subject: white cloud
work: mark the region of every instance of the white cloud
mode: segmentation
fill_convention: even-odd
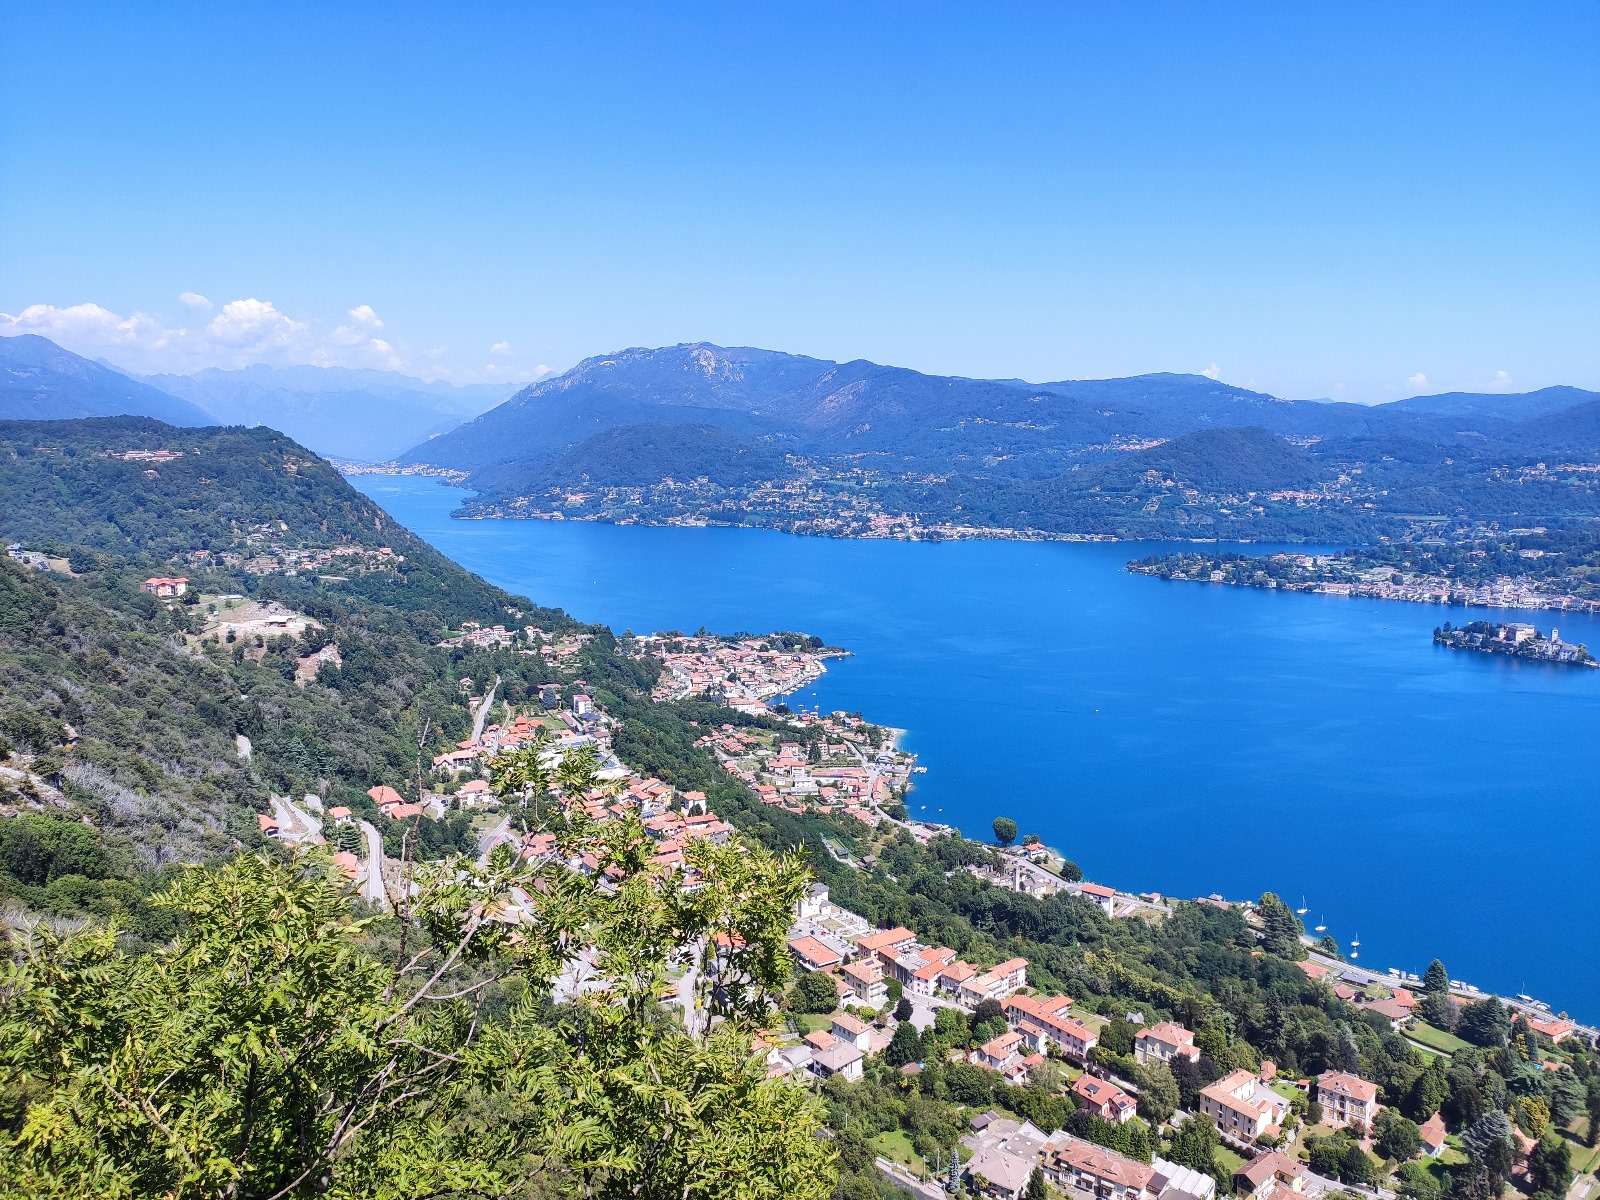
[[[1210,366],[1200,373],[1204,376],[1216,380],[1220,379],[1220,372],[1217,363],[1213,362]]]
[[[1497,387],[1508,387],[1513,386],[1514,382],[1510,374],[1504,370],[1498,370],[1490,386]]]
[[[281,311],[270,301],[252,297],[229,301],[219,308],[199,293],[184,292],[178,299],[199,324],[191,326],[185,318],[171,324],[159,316],[139,310],[125,317],[92,302],[62,307],[34,304],[13,315],[0,311],[0,335],[39,334],[85,357],[104,359],[137,374],[188,373],[212,367],[235,369],[254,364],[374,368],[453,382],[528,382],[550,373],[548,366],[521,367],[507,341],[490,347],[495,359],[479,367],[451,362],[445,346],[419,350],[396,338],[380,336],[386,325],[369,303],[352,308],[334,328]]]
[[[1413,387],[1426,387],[1428,384],[1427,376],[1422,372],[1418,372],[1406,378],[1406,385]]]
[[[307,325],[294,320],[276,309],[271,302],[251,298],[228,302],[206,327],[207,334],[216,345],[242,351],[262,354],[293,348],[308,331]]]

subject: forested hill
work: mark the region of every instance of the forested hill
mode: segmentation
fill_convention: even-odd
[[[393,521],[381,508],[349,485],[331,465],[286,436],[266,428],[177,428],[151,419],[122,417],[52,422],[0,422],[0,537],[35,549],[86,550],[144,564],[154,573],[178,574],[245,563],[289,591],[306,591],[312,574],[341,577],[334,590],[404,610],[427,612],[451,626],[468,619],[490,624],[504,621],[508,604],[534,614],[532,602],[514,598],[465,571]],[[343,547],[393,551],[389,558],[347,555],[313,574],[296,568],[307,555]]]
[[[467,620],[569,634],[584,628],[562,612],[537,607],[466,572],[397,525],[324,462],[284,436],[265,429],[179,429],[142,418],[0,424],[0,537],[54,563],[51,571],[0,558],[0,762],[27,769],[32,781],[0,776],[0,815],[35,811],[44,796],[46,827],[58,800],[67,824],[87,818],[94,830],[88,868],[10,871],[0,851],[0,892],[53,912],[134,908],[146,871],[172,862],[205,860],[259,840],[255,820],[270,796],[317,792],[357,810],[371,809],[366,789],[414,777],[420,730],[427,756],[453,747],[471,726],[460,682],[522,705],[557,674],[541,654],[437,645]],[[231,636],[225,597],[300,614],[310,622],[297,634]],[[149,575],[183,575],[188,595],[169,605],[140,590]],[[470,836],[462,821],[434,823],[445,840]],[[243,735],[253,749],[242,759],[236,739]]]

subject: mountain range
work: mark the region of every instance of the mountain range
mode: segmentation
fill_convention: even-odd
[[[202,426],[216,423],[211,416],[195,404],[108,367],[73,354],[40,335],[26,334],[0,338],[0,420],[45,420],[124,415],[146,415],[177,426]]]
[[[1367,539],[1464,524],[1588,519],[1599,514],[1600,393],[1562,386],[1524,394],[1445,393],[1379,405],[1285,400],[1199,375],[1168,374],[1039,383],[935,376],[860,360],[843,363],[773,351],[696,343],[602,355],[506,397],[510,385],[453,386],[377,371],[265,366],[136,379],[32,336],[0,339],[0,417],[36,419],[126,414],[152,416],[176,425],[267,425],[330,457],[460,473],[476,494],[465,507],[472,515],[546,515],[619,520],[727,522],[840,535],[890,531],[934,536],[978,530],[1097,536]]]
[[[288,434],[319,454],[361,462],[384,461],[498,404],[516,389],[510,384],[454,385],[443,381],[427,382],[393,372],[307,366],[277,367],[256,365],[240,370],[208,369],[189,376],[171,374],[137,377],[73,353],[36,334],[0,338],[0,420],[49,420],[104,416],[148,416],[180,427],[264,425]]]
[[[932,376],[863,361],[841,363],[763,350],[697,343],[592,357],[561,376],[533,384],[486,413],[400,456],[401,464],[462,472],[478,494],[466,507],[475,514],[734,521],[812,532],[853,533],[901,513],[916,527],[959,526],[1125,536],[1357,537],[1398,532],[1411,514],[1444,520],[1516,517],[1535,498],[1522,479],[1513,490],[1502,472],[1557,459],[1585,463],[1600,459],[1600,394],[1563,386],[1521,395],[1450,393],[1381,405],[1285,400],[1197,375],[1165,374],[1041,383]],[[1597,507],[1586,477],[1557,481],[1539,501],[1551,517],[1585,516]]]
[[[453,385],[444,381],[426,382],[392,372],[308,366],[274,367],[258,364],[239,370],[206,369],[190,376],[168,374],[145,377],[147,383],[196,404],[224,425],[265,425],[281,431],[321,454],[359,462],[384,462],[425,440],[445,432],[505,400],[517,387],[509,384]]]

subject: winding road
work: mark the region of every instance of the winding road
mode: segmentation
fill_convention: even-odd
[[[366,876],[361,889],[362,899],[386,912],[391,908],[388,897],[383,885],[382,872],[383,854],[382,841],[377,829],[368,822],[363,820],[358,822],[366,843],[367,855],[365,867]]]

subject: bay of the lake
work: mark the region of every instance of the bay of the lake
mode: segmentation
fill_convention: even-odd
[[[1514,661],[1435,647],[1430,631],[1445,620],[1524,619],[1600,650],[1600,618],[1570,613],[1518,614],[1158,581],[1124,572],[1127,559],[1168,549],[1158,544],[846,541],[728,528],[656,528],[571,522],[450,520],[464,493],[423,477],[367,476],[351,480],[402,523],[466,568],[509,590],[619,630],[806,631],[853,651],[796,702],[852,711],[903,730],[923,765],[909,808],[987,838],[992,818],[1007,814],[1079,863],[1089,878],[1128,890],[1241,899],[1274,889],[1346,945],[1359,936],[1361,966],[1419,971],[1439,956],[1455,976],[1504,993],[1531,993],[1590,1021],[1600,1018],[1600,872],[1596,872],[1600,671]]]

